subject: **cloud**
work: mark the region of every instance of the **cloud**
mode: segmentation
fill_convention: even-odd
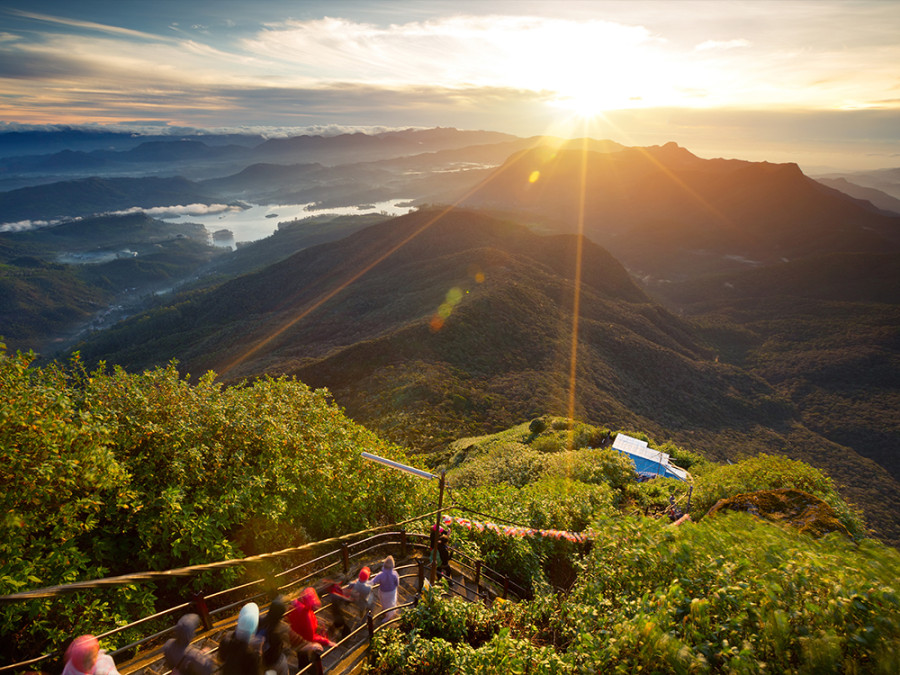
[[[747,47],[751,44],[748,40],[742,39],[733,39],[725,41],[708,40],[695,46],[695,51],[720,50],[726,50],[738,48]]]
[[[145,213],[149,216],[159,218],[182,216],[198,216],[230,212],[241,211],[243,207],[224,204],[209,204],[196,203],[192,204],[157,207],[132,207],[120,210],[93,214],[91,217],[131,215],[137,213]],[[9,233],[22,232],[84,220],[82,217],[45,220],[27,220],[5,223],[0,223],[0,233]]]
[[[426,21],[401,23],[383,26],[330,17],[309,21],[287,21],[269,24],[256,35],[243,41],[244,50],[258,58],[282,63],[296,75],[312,75],[327,80],[374,83],[385,85],[492,86],[534,89],[551,88],[574,73],[597,72],[597,66],[617,57],[619,68],[627,68],[633,50],[651,47],[658,41],[645,27],[593,19],[575,21],[559,18],[496,15],[476,16],[455,15]]]
[[[195,203],[187,205],[180,205],[145,208],[146,207],[131,207],[127,209],[104,213],[103,215],[115,216],[126,215],[143,212],[152,217],[156,217],[160,218],[186,215],[192,216],[208,215],[229,212],[235,212],[243,210],[242,207],[238,206],[223,204],[210,204]]]
[[[67,221],[59,220],[53,220],[49,221],[39,220],[24,220],[14,222],[4,223],[0,223],[0,233],[10,233],[23,232],[35,229],[56,225]]]
[[[20,17],[72,28],[80,28],[118,36],[156,41],[162,39],[160,36],[126,28],[93,22],[24,11],[15,9],[7,9],[7,13]]]

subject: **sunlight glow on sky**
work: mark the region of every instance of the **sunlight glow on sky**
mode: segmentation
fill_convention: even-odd
[[[759,144],[759,134],[773,143],[853,149],[864,143],[888,165],[899,165],[900,103],[900,3],[875,1],[787,0],[780,2],[694,1],[642,2],[293,2],[132,2],[12,0],[0,8],[0,121],[8,124],[100,124],[145,121],[204,128],[331,125],[356,126],[449,126],[490,129],[523,135],[541,134],[572,113],[605,113],[605,134],[623,142],[644,143],[674,140],[693,149],[699,141],[715,148],[715,138],[731,133],[734,146]],[[689,121],[673,127],[672,118]]]

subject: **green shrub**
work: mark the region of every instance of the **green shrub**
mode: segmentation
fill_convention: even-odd
[[[534,418],[529,425],[529,431],[534,435],[539,435],[547,429],[547,425],[546,421],[542,418]]]
[[[527,524],[538,529],[554,529],[583,532],[600,513],[607,514],[613,510],[614,494],[613,489],[606,483],[590,484],[567,478],[549,477],[530,484],[520,491],[520,500],[527,507],[528,517]]]
[[[573,420],[563,417],[553,417],[550,425],[553,430],[558,431],[568,431],[573,424]]]
[[[694,472],[705,467],[711,463],[699,453],[684,449],[671,442],[667,442],[661,445],[650,444],[650,447],[657,449],[670,455],[671,461],[679,467]]]
[[[613,489],[620,489],[636,480],[637,476],[633,462],[621,453],[608,449],[584,449],[561,452],[545,459],[543,475],[547,477],[566,477],[586,483],[610,485]]]
[[[452,643],[465,642],[476,647],[489,640],[499,629],[490,610],[481,603],[471,603],[458,596],[443,597],[447,591],[446,580],[424,591],[417,605],[403,613],[401,628],[407,632],[414,630],[423,638],[440,637]]]
[[[577,672],[565,659],[563,655],[557,654],[553,648],[546,646],[540,646],[527,639],[513,636],[507,627],[498,633],[489,643],[476,650],[462,650],[458,657],[459,673],[476,673],[488,675],[502,675],[522,673],[539,673],[549,675],[572,673]]]
[[[857,545],[836,534],[816,540],[787,531],[743,514],[736,513],[677,528],[646,518],[612,518],[600,525],[586,568],[574,590],[557,611],[545,615],[545,631],[559,631],[573,664],[601,672],[820,672],[823,665],[836,672],[896,672],[900,641],[900,553],[868,539]]]
[[[674,478],[656,478],[652,480],[634,483],[627,488],[626,493],[632,504],[643,513],[648,514],[664,512],[670,505],[669,498],[674,496],[679,507],[686,512],[687,508],[687,501],[686,497],[690,487],[687,483]]]
[[[457,653],[462,649],[441,638],[425,638],[414,632],[408,636],[393,628],[389,628],[376,633],[372,641],[370,663],[367,672],[373,675],[440,675],[460,672],[457,663]]]
[[[508,442],[493,448],[489,453],[477,456],[463,463],[460,467],[448,472],[448,482],[457,488],[504,483],[519,487],[535,479],[542,470],[543,458],[540,453],[529,447],[520,443]]]
[[[554,434],[546,434],[540,436],[533,440],[529,446],[534,451],[543,454],[553,454],[561,451],[566,447],[565,439],[558,435]]]
[[[761,454],[755,457],[730,465],[723,465],[707,471],[696,478],[690,515],[695,519],[702,517],[718,500],[744,493],[784,488],[793,488],[807,492],[821,499],[834,509],[839,520],[855,538],[864,536],[866,531],[861,515],[841,498],[829,477],[819,470],[803,462],[780,456]]]

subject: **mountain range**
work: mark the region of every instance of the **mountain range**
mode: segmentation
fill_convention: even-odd
[[[293,374],[313,387],[326,387],[350,416],[435,461],[454,437],[484,433],[548,412],[567,414],[574,399],[574,416],[665,437],[721,460],[758,452],[782,452],[827,468],[866,511],[880,534],[891,540],[897,536],[896,507],[900,505],[900,484],[881,466],[810,428],[803,409],[780,385],[766,380],[764,369],[723,353],[734,336],[773,341],[774,336],[741,331],[732,320],[717,323],[724,335],[667,310],[638,287],[622,266],[605,249],[574,235],[538,235],[523,226],[476,211],[425,209],[369,227],[338,241],[309,248],[261,270],[196,293],[103,332],[78,347],[86,360],[104,359],[137,370],[177,357],[183,371],[198,374],[212,368],[227,382],[263,375]],[[573,288],[579,288],[578,356],[572,365]],[[578,284],[575,280],[579,248],[582,273]],[[897,389],[888,383],[888,396]]]
[[[326,387],[350,416],[438,464],[454,438],[497,431],[549,412],[646,433],[723,460],[763,452],[787,454],[826,469],[866,514],[879,536],[900,543],[900,463],[896,454],[900,400],[900,314],[897,300],[900,215],[806,177],[796,165],[700,158],[674,144],[632,149],[607,141],[533,139],[442,129],[392,134],[208,144],[192,138],[176,149],[154,144],[112,151],[82,150],[94,158],[145,167],[142,177],[105,175],[53,183],[39,173],[8,178],[35,183],[0,194],[0,221],[44,218],[53,199],[56,214],[213,200],[293,200],[348,204],[404,197],[421,207],[401,218],[321,221],[312,229],[298,223],[230,254],[209,252],[181,270],[182,293],[155,298],[146,311],[95,333],[77,347],[85,360],[139,369],[177,359],[183,372],[217,371],[223,383],[269,375],[294,375],[313,387]],[[45,273],[73,274],[58,258],[58,225],[29,233],[0,234],[3,281],[39,297]],[[73,305],[92,288],[134,286],[126,275],[115,281],[98,267],[87,287],[73,286],[61,305]],[[150,231],[163,224],[87,218],[79,231],[108,234],[113,224]],[[168,160],[189,169],[187,178],[157,176]],[[204,244],[187,234],[171,242]],[[20,303],[4,316],[23,314]]]
[[[580,231],[607,248],[632,271],[651,280],[671,281],[701,274],[768,264],[831,251],[879,253],[900,248],[900,215],[885,213],[866,202],[826,187],[803,174],[795,164],[775,164],[700,158],[675,144],[604,152],[578,149],[574,141],[565,148],[539,147],[514,155],[481,186],[461,200],[464,205],[527,213],[541,217],[550,229]]]

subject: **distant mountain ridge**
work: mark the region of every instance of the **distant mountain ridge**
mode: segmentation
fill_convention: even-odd
[[[841,251],[878,252],[900,249],[900,217],[890,216],[806,177],[796,165],[699,158],[673,143],[658,146],[603,153],[537,148],[514,155],[475,192],[464,199],[463,204],[541,214],[552,226],[571,231],[580,222],[579,205],[583,204],[584,233],[606,247],[629,268],[660,279],[727,270],[751,264],[763,264],[817,253]]]
[[[260,203],[370,204],[386,197],[450,204],[464,195],[481,210],[429,208],[364,229],[339,242],[334,238],[357,230],[363,223],[341,222],[333,233],[296,226],[285,236],[217,261],[199,291],[159,301],[154,310],[94,336],[82,346],[85,357],[138,368],[176,358],[195,375],[211,367],[229,381],[266,374],[293,373],[314,386],[326,386],[353,417],[414,448],[438,453],[447,439],[509,427],[535,415],[568,413],[574,371],[576,416],[673,440],[722,459],[731,453],[784,452],[829,470],[893,540],[900,541],[900,487],[870,456],[896,474],[898,382],[896,299],[898,218],[808,178],[794,165],[700,158],[675,144],[633,149],[609,141],[500,138],[437,130],[419,146],[413,132],[375,141],[353,135],[334,141],[327,161],[296,148],[323,140],[291,141],[264,162],[235,161],[236,171],[205,180],[180,179],[172,184],[183,198],[292,200]],[[8,280],[34,279],[27,292],[38,292],[52,264],[25,249],[9,252]],[[577,246],[583,249],[578,359],[571,361],[573,283]],[[139,185],[123,197],[125,183],[97,183],[102,198],[136,203]],[[183,159],[201,174],[228,164]],[[433,151],[456,136],[476,144]],[[364,149],[347,164],[331,165],[352,147]],[[186,157],[206,150],[189,142],[178,149]],[[42,206],[51,202],[59,184],[45,188]],[[170,150],[162,145],[142,148],[147,157]],[[138,258],[126,262],[140,277],[145,262]],[[68,289],[71,269],[56,270]],[[520,221],[549,236],[538,236],[512,221]],[[587,240],[573,236],[582,222]],[[167,272],[161,260],[156,279]],[[300,247],[331,241],[296,253]]]
[[[50,134],[36,137],[38,141],[26,142],[26,138],[11,138],[0,133],[0,171],[8,173],[25,173],[121,167],[151,163],[175,164],[190,161],[208,164],[227,160],[246,164],[272,162],[318,162],[330,165],[349,162],[371,161],[473,145],[496,143],[513,140],[515,136],[498,132],[468,131],[449,128],[413,129],[372,134],[348,133],[329,136],[313,135],[264,139],[257,136],[238,137],[232,136],[141,137],[124,139],[102,137],[118,146],[113,148],[73,149],[72,145],[87,144],[93,137],[83,134],[75,134],[59,139]],[[35,153],[43,141],[49,149],[56,147],[70,139],[74,142],[50,153]],[[34,154],[10,155],[16,149],[30,149]]]
[[[165,178],[153,177],[136,178],[88,178],[23,188],[0,193],[0,223],[37,220],[69,219],[136,207],[150,207],[184,205],[198,203],[208,204],[218,200],[210,193],[202,190],[197,184],[180,177]]]
[[[892,196],[881,190],[854,184],[845,178],[817,178],[818,181],[828,187],[838,190],[855,198],[869,202],[877,208],[897,214],[900,214],[900,199]]]

